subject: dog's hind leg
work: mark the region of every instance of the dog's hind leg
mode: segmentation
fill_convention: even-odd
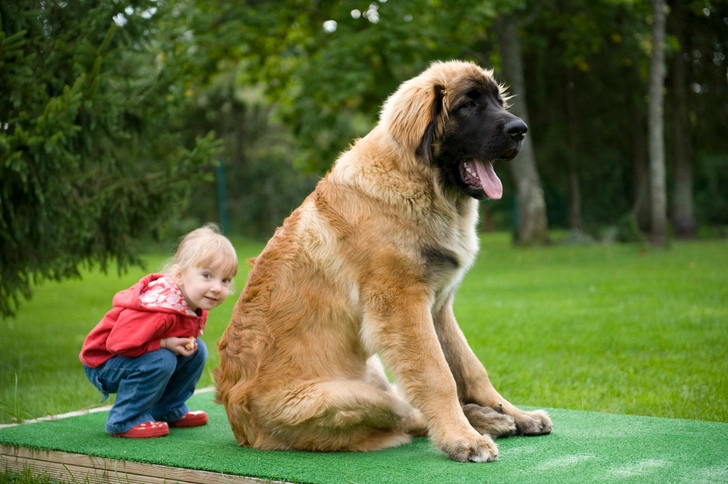
[[[367,371],[365,381],[384,391],[392,394],[396,398],[405,401],[404,395],[389,380],[387,376],[383,365],[378,355],[373,355],[367,361]],[[418,409],[412,408],[410,413],[404,421],[404,431],[413,436],[426,436],[428,432],[426,422],[423,415]]]
[[[392,392],[384,390],[362,380],[339,380],[320,382],[304,382],[270,393],[255,403],[256,419],[269,437],[254,445],[259,448],[282,448],[317,451],[372,451],[400,445],[411,441],[407,430],[417,426],[417,412]]]
[[[499,413],[495,410],[489,407],[485,407],[472,403],[463,405],[463,412],[473,428],[482,434],[488,434],[494,439],[505,436],[514,435],[517,431],[515,420],[512,416]]]

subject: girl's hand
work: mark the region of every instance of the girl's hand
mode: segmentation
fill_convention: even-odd
[[[191,337],[186,338],[172,337],[161,339],[160,346],[161,348],[165,348],[177,355],[185,356],[189,356],[197,350],[198,346],[196,341],[197,340]]]

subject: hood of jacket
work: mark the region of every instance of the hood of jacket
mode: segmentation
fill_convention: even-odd
[[[180,289],[172,278],[168,275],[160,273],[154,273],[146,276],[129,289],[118,292],[113,299],[113,307],[126,308],[144,311],[167,312],[190,316],[201,316],[189,307]]]

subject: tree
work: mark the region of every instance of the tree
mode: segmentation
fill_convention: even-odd
[[[519,37],[524,68],[525,91],[520,93],[511,82],[517,102],[528,95],[529,140],[538,156],[538,170],[549,227],[567,227],[571,207],[575,227],[580,221],[584,231],[597,236],[605,226],[621,225],[627,214],[637,213],[641,228],[648,226],[650,197],[647,184],[639,183],[642,166],[648,181],[648,104],[645,97],[649,79],[650,29],[645,19],[652,17],[651,3],[638,0],[603,1],[571,0],[481,0],[369,2],[364,6],[355,0],[313,3],[304,8],[295,0],[272,2],[249,2],[185,0],[202,14],[182,22],[198,41],[197,65],[203,68],[239,61],[238,82],[263,87],[267,102],[274,104],[275,122],[281,122],[295,134],[295,146],[290,147],[298,166],[320,174],[352,140],[370,130],[383,100],[402,81],[418,73],[434,59],[468,58],[488,67],[501,65],[492,24],[498,13],[518,12]],[[690,47],[687,71],[689,132],[694,143],[696,217],[722,224],[727,218],[725,190],[720,189],[728,161],[723,124],[714,121],[726,118],[725,54],[728,50],[725,38],[724,3],[690,0],[685,34]],[[508,189],[504,201],[487,205],[494,224],[504,228],[512,216]],[[517,187],[517,181],[506,172],[503,182]],[[668,113],[674,107],[672,94],[666,100]]]
[[[208,38],[210,48],[199,50],[199,54],[217,62],[204,61],[205,65],[223,64],[228,58],[241,63],[235,77],[238,82],[260,89],[274,106],[274,113],[295,135],[295,166],[317,173],[327,170],[352,139],[365,135],[375,123],[383,101],[402,82],[424,70],[431,61],[454,58],[475,60],[487,68],[490,58],[482,53],[493,50],[487,34],[496,12],[491,3],[456,0],[447,3],[410,1],[394,2],[371,2],[366,10],[355,0],[336,2],[319,2],[307,9],[301,9],[298,1],[275,2],[275,7],[268,6],[266,2],[249,4],[237,2],[195,2],[194,21],[187,21],[196,39]],[[509,204],[501,202],[498,208],[510,215]],[[215,25],[215,36],[205,33]],[[256,163],[248,156],[246,163]],[[232,50],[223,46],[239,46]]]
[[[254,238],[268,238],[293,208],[300,204],[313,189],[319,178],[294,165],[294,158],[299,149],[289,128],[276,119],[276,105],[264,102],[261,86],[251,87],[234,82],[246,65],[239,63],[214,76],[209,86],[196,90],[194,104],[186,115],[186,130],[192,135],[213,130],[222,142],[220,161],[224,170],[224,177],[217,183],[225,183],[226,205],[231,233]],[[215,219],[218,213],[218,186],[199,181],[194,187],[196,203],[185,211],[192,223]]]
[[[650,30],[645,20],[651,16],[651,3],[633,0],[591,2],[586,0],[490,0],[374,1],[365,6],[355,0],[302,4],[296,0],[272,2],[238,2],[230,0],[180,0],[159,5],[159,10],[143,27],[152,33],[134,37],[124,69],[135,76],[142,67],[156,79],[156,63],[163,68],[175,105],[174,133],[182,124],[187,140],[214,128],[223,141],[228,187],[254,186],[253,190],[228,190],[231,226],[248,234],[267,235],[306,189],[312,177],[325,171],[353,139],[370,131],[382,103],[398,84],[422,71],[432,60],[457,58],[474,61],[485,67],[505,67],[493,23],[499,14],[517,12],[517,37],[523,68],[523,89],[509,81],[517,103],[528,98],[528,145],[515,162],[533,152],[538,153],[538,181],[549,227],[573,226],[597,236],[605,226],[619,224],[632,209],[650,205],[647,185],[639,184],[642,162],[648,179],[648,105],[645,98],[649,75]],[[728,161],[723,125],[717,121],[726,113],[725,94],[725,23],[721,5],[701,0],[689,0],[685,29],[686,45],[688,132],[694,143],[696,218],[722,224],[728,217],[728,200],[722,187]],[[490,221],[499,229],[508,226],[513,214],[511,200],[519,185],[518,173],[504,173],[504,183],[511,186],[502,202],[485,204]],[[184,213],[189,220],[216,214],[214,186],[195,185],[198,202]],[[138,29],[143,19],[134,13],[129,24],[117,30],[113,40],[130,29]],[[677,111],[672,89],[666,99],[668,114]],[[121,1],[116,11],[123,11],[129,4]],[[633,193],[637,184],[644,189],[639,196]],[[146,12],[137,0],[136,12]],[[509,80],[497,71],[498,80]],[[176,103],[183,95],[188,102]]]
[[[665,4],[664,0],[653,0],[652,51],[651,56],[649,86],[649,139],[651,214],[651,231],[650,238],[653,245],[659,247],[666,247],[668,242],[667,225],[667,207],[665,161],[664,140],[664,114],[663,110],[664,96],[663,92],[665,75],[664,47],[665,41],[666,21]]]
[[[538,171],[531,137],[527,136],[524,141],[522,149],[517,158],[509,163],[517,189],[518,213],[518,227],[516,237],[516,242],[523,245],[540,244],[548,242],[548,225],[543,191]],[[500,46],[501,66],[503,79],[517,95],[513,98],[511,111],[529,124],[529,118],[526,103],[526,92],[517,27],[514,19],[509,16],[501,16],[496,23],[496,29]]]
[[[687,71],[685,54],[688,50],[688,38],[685,34],[687,22],[687,14],[685,0],[674,0],[671,13],[672,30],[680,49],[672,55],[670,76],[672,81],[670,92],[673,109],[672,124],[672,147],[674,170],[672,217],[672,226],[677,237],[691,237],[695,235],[697,228],[697,222],[694,215],[693,202],[693,168],[688,119],[687,84]]]
[[[694,163],[694,204],[696,218],[703,225],[724,226],[728,225],[728,141],[724,119],[728,119],[728,83],[726,79],[726,68],[728,64],[728,37],[726,28],[728,15],[728,3],[693,0],[688,3],[686,38],[686,50],[684,54],[687,69],[689,90],[687,100],[692,159]]]
[[[261,5],[247,5],[222,2],[212,9],[199,2],[199,8],[217,12],[220,19],[238,19],[235,28],[221,27],[224,31],[257,32],[257,37],[277,40],[263,44],[252,38],[257,48],[249,48],[251,78],[264,81],[266,93],[276,100],[284,121],[293,129],[300,146],[298,163],[317,171],[328,169],[337,156],[354,138],[364,135],[373,125],[383,101],[403,81],[419,73],[433,60],[455,58],[485,60],[481,48],[485,44],[488,52],[493,46],[486,36],[496,14],[493,3],[458,0],[447,2],[447,8],[440,2],[371,2],[364,12],[360,3],[346,0],[339,2],[320,2],[304,11],[296,1],[277,2],[275,10]],[[509,163],[515,170],[521,209],[519,240],[524,243],[544,242],[548,236],[543,196],[534,162],[531,141],[527,138],[525,147],[515,162]],[[512,85],[519,107],[525,98],[525,85]]]
[[[167,13],[154,1],[81,0],[73,2],[49,0],[26,0],[0,3],[0,93],[0,287],[0,316],[12,315],[23,297],[30,298],[33,283],[79,276],[80,267],[98,264],[104,271],[113,260],[121,270],[130,264],[139,264],[139,240],[162,233],[183,206],[191,181],[205,177],[217,147],[210,136],[195,141],[183,139],[176,130],[179,108],[186,102],[184,70],[172,61],[156,60],[147,47],[155,40],[157,18]]]
[[[648,61],[644,53],[646,8],[639,2],[592,2],[584,0],[547,0],[540,2],[530,2],[520,23],[529,22],[522,30],[521,44],[528,101],[530,132],[539,161],[538,169],[543,185],[549,226],[582,231],[592,236],[601,236],[604,226],[621,224],[632,205],[633,176],[629,166],[635,158],[630,148],[634,144],[637,155],[639,141],[646,138],[646,122],[638,125],[638,119],[646,116],[645,90]],[[573,240],[588,240],[577,237]]]

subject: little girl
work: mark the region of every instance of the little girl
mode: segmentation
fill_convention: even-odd
[[[108,415],[105,432],[117,437],[140,438],[160,437],[169,434],[169,427],[194,427],[206,424],[208,417],[204,411],[191,412],[185,403],[193,393],[207,360],[207,348],[200,338],[206,323],[208,311],[220,305],[228,296],[232,279],[237,273],[238,261],[234,248],[228,239],[219,233],[215,225],[209,224],[188,234],[180,243],[175,255],[163,272],[147,275],[132,287],[116,294],[113,299],[113,307],[87,337],[79,356],[89,380],[107,397],[109,393],[117,393],[116,400]]]

